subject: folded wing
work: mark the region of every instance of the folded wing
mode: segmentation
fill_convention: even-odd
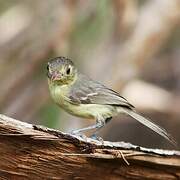
[[[82,75],[80,75],[80,76],[73,86],[72,86],[71,90],[68,95],[68,97],[72,103],[83,104],[98,104],[107,105],[124,106],[129,108],[133,108],[133,104],[132,106],[126,99],[121,96],[116,92],[99,83],[99,82],[94,81],[87,77]]]

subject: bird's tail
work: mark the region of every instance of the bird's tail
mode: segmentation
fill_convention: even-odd
[[[127,109],[125,110],[124,110],[126,114],[130,115],[132,117],[138,121],[152,130],[160,135],[166,139],[171,143],[176,146],[177,146],[177,143],[170,134],[168,134],[166,130],[161,127],[157,125],[153,122],[146,118],[141,115],[133,110]]]

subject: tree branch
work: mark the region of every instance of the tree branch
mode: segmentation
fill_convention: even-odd
[[[129,143],[119,142],[114,143],[106,141],[101,142],[84,137],[78,137],[55,130],[22,122],[0,114],[0,178],[17,179],[97,179],[165,179],[176,179],[180,178],[180,151],[174,151],[155,149],[149,149],[133,145]]]

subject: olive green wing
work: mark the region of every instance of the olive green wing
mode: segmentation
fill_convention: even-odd
[[[87,77],[82,75],[80,75],[78,79],[73,85],[68,95],[69,100],[73,103],[80,104],[94,104],[111,105],[122,106],[126,107],[133,108],[133,104],[132,106],[126,99],[121,96],[116,92],[99,83],[99,82],[94,81]]]

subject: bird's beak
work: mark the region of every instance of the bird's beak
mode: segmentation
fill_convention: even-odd
[[[61,74],[55,72],[51,74],[50,73],[50,77],[51,81],[56,81],[61,79]]]

